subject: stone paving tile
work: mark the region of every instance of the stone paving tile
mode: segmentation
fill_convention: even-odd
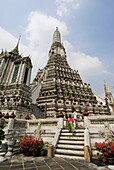
[[[31,168],[31,167],[35,168],[35,164],[33,163],[28,164],[30,163],[24,163],[24,168]]]
[[[44,161],[39,162],[35,161],[33,162],[35,163],[37,167],[46,165]]]
[[[33,167],[35,168],[32,167],[30,168],[26,168],[23,170],[37,170],[37,168]]]
[[[69,164],[71,164],[81,170],[86,170],[84,169],[91,170],[91,169],[88,165],[88,163],[81,160],[75,160],[69,159],[71,160],[66,159],[67,162],[68,160]]]
[[[50,170],[50,168],[45,165],[46,166],[38,167],[38,170]]]
[[[63,168],[56,168],[53,170],[63,170]]]
[[[19,169],[23,170],[23,166],[21,165],[17,166],[10,166],[10,169],[13,170],[19,170]]]
[[[48,159],[46,160],[45,161],[51,169],[60,168],[60,167],[53,159],[49,160]]]
[[[10,166],[0,166],[0,170],[9,170],[10,168]]]

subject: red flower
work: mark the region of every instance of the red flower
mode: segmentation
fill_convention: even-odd
[[[102,158],[102,162],[105,162],[103,163],[107,162],[106,158]]]
[[[100,152],[101,152],[100,157],[101,157],[103,162],[106,162],[107,160],[107,158],[113,158],[114,156],[114,142],[112,142],[104,143],[106,142],[98,143],[96,141],[95,145],[96,149]]]
[[[26,135],[21,141],[20,144],[20,148],[21,152],[25,153],[25,152],[29,151],[31,154],[33,150],[35,152],[37,153],[40,152],[40,151],[44,145],[42,138],[36,139],[32,138],[34,137],[30,135]]]

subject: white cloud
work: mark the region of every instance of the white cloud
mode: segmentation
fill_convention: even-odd
[[[56,0],[57,8],[57,15],[62,16],[60,17],[64,16],[68,16],[72,10],[79,9],[80,5],[79,0]]]
[[[12,48],[12,44],[15,45],[15,40],[16,40],[14,36],[5,30],[1,27],[0,28],[0,47],[4,49],[8,49],[8,50]]]
[[[53,35],[52,35],[57,25],[62,35],[64,35],[68,34],[68,30],[66,25],[64,22],[60,21],[53,17],[43,14],[42,14],[38,12],[31,12],[28,18],[28,25],[26,31],[27,38],[29,41],[29,48],[31,52],[32,58],[33,64],[34,62],[33,75],[37,74],[36,73],[36,69],[37,70],[40,68],[44,67],[47,61],[48,57],[48,52],[50,47],[52,43],[53,37]]]
[[[68,61],[70,65],[71,66],[76,70],[78,69],[82,76],[86,78],[85,79],[88,77],[92,76],[96,76],[100,74],[106,73],[106,70],[105,72],[103,64],[98,57],[96,57],[90,56],[84,53],[79,51],[75,51],[73,48],[72,44],[70,42],[66,41],[64,41],[64,43],[66,47],[68,54],[67,52],[68,56]]]

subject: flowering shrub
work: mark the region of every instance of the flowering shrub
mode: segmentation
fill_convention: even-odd
[[[43,148],[44,144],[43,140],[41,139],[43,138],[34,139],[34,137],[32,136],[27,135],[21,140],[20,145],[20,151],[26,155],[31,155],[36,156],[40,155],[41,149]]]
[[[99,143],[96,142],[95,144],[95,148],[102,154],[99,154],[101,159],[102,159],[102,162],[107,162],[107,158],[114,158],[114,142],[110,142],[106,143],[105,142]]]

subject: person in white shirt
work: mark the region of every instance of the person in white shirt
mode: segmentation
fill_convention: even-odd
[[[74,126],[75,128],[79,126],[78,125],[77,119],[78,113],[74,110],[73,109],[72,116],[74,119]]]

